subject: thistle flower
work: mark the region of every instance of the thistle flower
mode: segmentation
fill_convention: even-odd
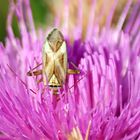
[[[0,63],[0,125],[1,139],[29,139],[33,140],[37,139],[70,139],[68,140],[79,139],[104,140],[136,139],[140,139],[140,89],[139,85],[140,81],[140,58],[139,54],[140,46],[140,30],[139,32],[140,24],[140,3],[138,0],[133,6],[131,0],[128,1],[122,12],[116,27],[112,27],[111,23],[116,6],[117,0],[114,4],[108,15],[105,25],[99,30],[98,20],[93,22],[94,18],[93,11],[96,4],[95,2],[91,3],[93,7],[89,13],[91,20],[89,20],[84,40],[82,40],[82,14],[79,10],[79,15],[77,18],[78,25],[71,32],[74,38],[74,42],[71,46],[68,31],[69,0],[65,1],[64,24],[60,27],[66,39],[68,52],[69,61],[76,63],[81,72],[81,74],[74,76],[71,75],[67,77],[67,81],[64,86],[64,91],[58,95],[53,95],[48,89],[43,92],[44,88],[42,83],[38,85],[36,77],[28,77],[26,73],[29,69],[34,67],[41,62],[41,51],[44,39],[45,40],[48,30],[48,26],[46,32],[42,30],[35,30],[30,7],[29,0],[18,0],[15,4],[12,0],[10,3],[9,12],[7,19],[7,36],[5,41],[5,45],[0,44],[0,54],[1,58]],[[13,32],[12,25],[13,14],[17,16],[20,33],[20,38],[16,38]],[[59,22],[54,22],[57,27]],[[78,4],[82,4],[81,0]],[[56,21],[59,20],[56,16]],[[59,95],[59,101],[57,98]]]

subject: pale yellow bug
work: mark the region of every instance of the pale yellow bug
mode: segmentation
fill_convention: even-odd
[[[56,92],[58,87],[62,87],[66,80],[67,73],[68,74],[77,74],[81,71],[74,69],[76,70],[70,69],[68,69],[68,63],[67,54],[66,43],[62,34],[59,30],[55,28],[55,29],[52,30],[48,36],[43,46],[42,53],[42,70],[33,71],[35,68],[31,70],[27,73],[28,76],[32,76],[34,75],[36,76],[42,74],[43,78],[38,81],[41,82],[42,80],[45,86],[47,85]]]

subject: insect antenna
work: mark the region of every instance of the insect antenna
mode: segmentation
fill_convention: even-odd
[[[7,64],[7,65],[10,70],[15,76],[16,77],[17,77],[22,84],[27,88],[25,89],[28,89],[35,94],[38,94],[33,90],[28,88],[27,84],[20,78],[19,77],[11,67]]]

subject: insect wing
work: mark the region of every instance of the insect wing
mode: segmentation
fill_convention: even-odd
[[[42,51],[43,59],[42,57],[43,61],[43,77],[44,85],[46,85],[48,80],[49,84],[50,85],[54,85],[51,83],[55,82],[54,83],[58,84],[58,86],[60,86],[65,82],[67,70],[67,57],[66,44],[64,40],[61,46],[57,52],[53,52],[47,40],[46,41],[43,47],[43,53]],[[56,84],[55,86],[57,86]]]
[[[43,71],[43,79],[44,85],[47,85],[47,80],[48,82],[51,78],[53,74],[54,67],[53,60],[51,57],[52,57],[52,51],[49,45],[47,39],[44,44],[42,54],[43,68],[42,73]]]
[[[61,46],[59,50],[57,52],[55,62],[55,74],[58,80],[61,85],[65,83],[67,71],[67,56],[66,45],[65,41],[64,41]]]

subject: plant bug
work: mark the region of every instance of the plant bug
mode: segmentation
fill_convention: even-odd
[[[38,67],[38,66],[34,68],[28,72],[27,73],[28,76],[36,76],[42,74],[42,79],[39,80],[38,82],[44,81],[43,82],[45,87],[47,85],[51,88],[49,89],[53,89],[54,93],[55,93],[56,90],[56,94],[59,87],[62,87],[66,80],[67,73],[68,74],[76,74],[80,73],[80,71],[76,69],[68,69],[68,60],[67,56],[66,43],[62,34],[59,30],[55,28],[49,33],[45,42],[43,46],[42,53],[42,70],[38,70],[34,71],[32,71]],[[75,68],[77,67],[73,64],[73,65]]]

